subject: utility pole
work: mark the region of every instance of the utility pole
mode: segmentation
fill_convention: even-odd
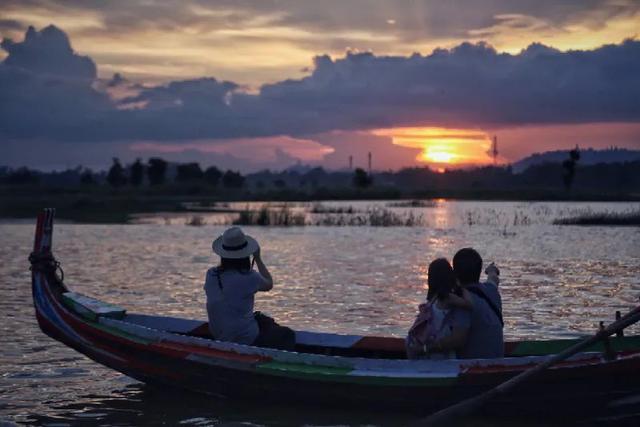
[[[349,170],[352,170],[353,168],[353,157],[351,154],[349,157]]]
[[[371,175],[372,163],[372,154],[370,151],[368,154],[368,171],[369,175]]]
[[[499,153],[498,151],[498,147],[497,136],[494,135],[493,138],[492,149],[491,147],[490,154],[493,158],[494,166],[497,162],[497,158]]]

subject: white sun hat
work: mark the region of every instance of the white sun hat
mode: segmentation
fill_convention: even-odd
[[[213,241],[212,246],[213,252],[224,258],[238,259],[247,257],[253,254],[259,249],[259,245],[255,239],[248,235],[245,235],[243,231],[238,227],[232,227],[228,229],[220,236]]]

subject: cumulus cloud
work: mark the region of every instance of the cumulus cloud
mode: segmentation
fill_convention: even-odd
[[[102,77],[123,71],[127,76],[156,82],[210,75],[227,79],[239,79],[256,87],[265,82],[274,82],[286,76],[300,77],[299,69],[308,66],[309,58],[320,52],[341,55],[348,49],[372,50],[381,54],[407,55],[415,51],[429,51],[438,46],[450,47],[462,41],[488,40],[500,49],[515,52],[534,39],[565,49],[574,46],[592,47],[618,41],[637,33],[637,23],[640,18],[640,2],[633,0],[340,0],[311,1],[291,0],[266,1],[262,0],[165,0],[161,1],[131,0],[90,1],[56,0],[2,0],[0,4],[0,15],[10,24],[4,27],[0,19],[0,34],[18,37],[27,24],[45,25],[52,21],[62,25],[101,65]]]
[[[131,102],[137,103],[143,102],[148,110],[157,110],[177,108],[193,112],[207,112],[214,114],[221,108],[226,108],[228,101],[228,97],[232,91],[239,87],[236,83],[225,81],[219,82],[214,78],[203,78],[199,79],[172,82],[166,85],[143,88],[138,95],[122,100],[123,104]]]
[[[92,87],[96,74],[96,66],[90,58],[78,55],[72,49],[65,33],[52,25],[38,32],[32,26],[27,30],[24,41],[20,42],[4,39],[0,46],[9,54],[0,65],[0,134],[6,138],[19,138],[73,139],[75,134],[84,131],[102,113],[110,109],[111,105],[108,97]]]
[[[33,26],[29,27],[22,42],[15,42],[8,38],[3,39],[0,46],[9,54],[3,63],[7,66],[21,68],[39,74],[48,74],[67,78],[96,79],[96,65],[89,57],[77,55],[72,49],[70,42],[66,34],[55,26],[51,25],[38,32]]]
[[[371,53],[348,54],[345,58],[334,60],[327,56],[317,57],[312,75],[300,80],[282,82],[262,87],[260,98],[286,112],[301,111],[308,117],[323,118],[316,123],[309,123],[308,127],[326,126],[333,129],[385,127],[413,125],[500,126],[525,124],[606,121],[638,121],[640,117],[640,41],[627,40],[623,44],[604,46],[596,50],[562,52],[535,43],[516,55],[498,53],[490,45],[464,43],[450,50],[438,49],[428,56],[414,55],[410,57],[378,57]]]
[[[486,43],[463,43],[453,49],[439,49],[426,56],[378,56],[373,53],[349,53],[338,60],[325,55],[316,57],[312,73],[305,78],[264,85],[257,94],[244,92],[239,84],[210,77],[173,82],[163,85],[134,87],[119,75],[101,86],[95,84],[95,66],[91,60],[74,53],[65,34],[53,26],[38,32],[30,28],[23,42],[4,41],[2,46],[9,54],[0,67],[0,134],[12,138],[39,138],[88,141],[141,140],[167,141],[264,137],[283,135],[298,137],[338,130],[352,131],[403,126],[497,127],[530,124],[640,121],[640,42],[632,40],[591,50],[562,52],[536,43],[516,55],[498,52]],[[108,90],[125,86],[132,90],[127,96],[109,97]]]

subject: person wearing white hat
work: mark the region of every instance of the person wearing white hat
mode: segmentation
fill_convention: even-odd
[[[220,264],[207,270],[204,288],[207,298],[207,308],[210,332],[215,339],[265,347],[293,350],[295,343],[295,333],[291,329],[279,325],[271,318],[259,312],[254,313],[254,297],[258,291],[269,291],[273,286],[273,279],[262,259],[258,242],[250,236],[245,234],[239,227],[231,227],[212,242],[213,252],[220,256]],[[258,269],[257,273],[252,269],[251,254]]]

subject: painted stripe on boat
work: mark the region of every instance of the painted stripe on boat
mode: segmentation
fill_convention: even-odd
[[[509,356],[535,355],[544,355],[555,354],[560,352],[579,342],[581,338],[575,339],[550,340],[542,341],[527,341],[511,343],[512,347]],[[609,339],[612,350],[617,352],[626,351],[639,351],[640,347],[640,336],[632,336],[630,337],[613,337]],[[597,351],[601,352],[605,350],[603,342],[599,342],[585,349],[586,352]]]
[[[36,230],[35,235],[33,252],[37,254],[40,250],[40,246],[44,221],[44,212],[40,212],[37,217]]]
[[[386,372],[377,371],[361,370],[354,370],[350,372],[350,375],[357,376],[370,376],[383,377],[406,378],[428,378],[432,379],[451,378],[457,378],[458,374],[457,372],[430,372],[426,373],[414,372],[400,372],[396,371]]]
[[[270,362],[265,364],[257,365],[255,371],[265,373],[271,375],[282,376],[292,378],[328,382],[350,383],[359,384],[375,385],[420,386],[448,386],[454,383],[458,379],[455,377],[435,377],[431,376],[419,377],[399,377],[388,375],[378,375],[378,372],[364,371],[360,371],[348,369],[323,366],[314,366],[299,364],[291,364],[275,362]]]
[[[210,357],[203,356],[198,354],[193,353],[188,355],[185,359],[195,362],[213,366],[220,367],[237,370],[246,371],[254,371],[256,365],[251,363],[240,362],[235,360],[218,358]]]
[[[497,373],[520,372],[537,365],[555,356],[553,355],[548,355],[544,356],[528,356],[498,359],[486,359],[472,360],[466,363],[462,368],[463,374],[468,375]],[[585,353],[579,353],[565,361],[559,362],[548,368],[550,370],[554,370],[568,368],[578,368],[590,365],[602,364],[604,361],[603,354],[599,352],[589,352]]]
[[[162,342],[153,344],[152,347],[170,350],[185,357],[191,354],[194,354],[222,359],[229,360],[251,364],[270,361],[272,359],[258,355],[239,354],[239,353],[222,351],[215,349],[211,349],[203,347],[185,345],[183,344],[168,342]]]
[[[88,342],[67,324],[63,317],[64,312],[60,312],[65,309],[59,305],[54,297],[51,293],[46,279],[43,273],[37,272],[33,274],[33,295],[36,308],[40,310],[41,314],[48,319],[50,323],[60,330],[64,331],[69,338],[86,345]],[[44,286],[43,282],[47,284]]]
[[[322,366],[302,364],[286,363],[276,362],[272,361],[255,366],[257,371],[271,373],[294,374],[318,376],[343,376],[348,374],[353,369],[327,366]]]
[[[129,333],[120,329],[105,325],[101,322],[99,323],[87,321],[84,321],[84,323],[93,327],[109,334],[135,342],[139,344],[143,344],[147,345],[156,341],[149,339],[141,336]]]
[[[77,322],[77,323],[86,327],[97,329],[109,334],[112,335],[142,344],[148,344],[151,340],[145,340],[135,335],[129,334],[118,329],[103,325],[101,323],[90,321],[79,315],[68,311],[59,301],[54,298],[50,290],[47,285],[45,292],[48,294],[48,300],[50,304],[49,308],[53,311],[60,320],[60,325],[71,334],[77,337],[86,345],[90,344],[85,338],[80,336],[72,327],[68,322],[69,321]]]

